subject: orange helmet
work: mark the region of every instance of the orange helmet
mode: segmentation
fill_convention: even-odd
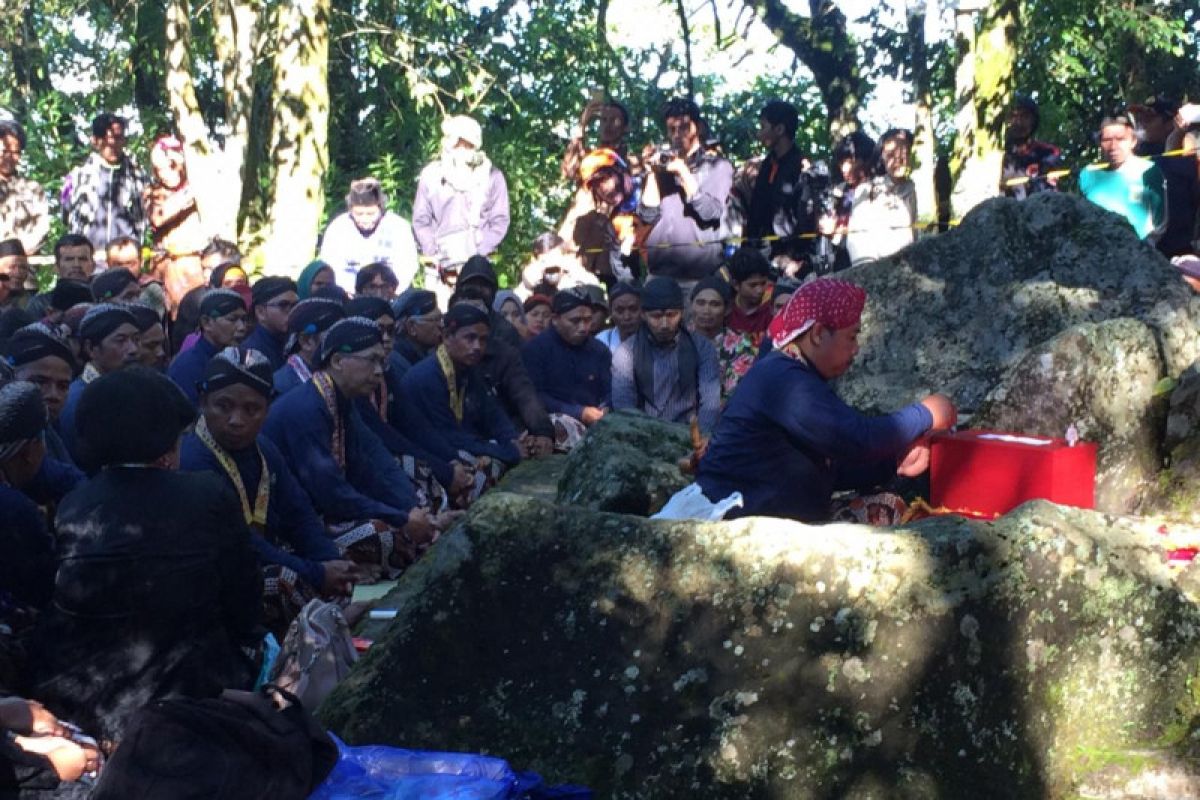
[[[584,157],[580,165],[579,174],[581,180],[586,186],[599,170],[615,168],[627,173],[628,169],[627,163],[613,150],[608,148],[601,148],[590,152]]]

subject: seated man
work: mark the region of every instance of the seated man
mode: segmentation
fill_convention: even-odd
[[[163,374],[137,366],[99,377],[84,390],[78,409],[78,434],[83,465],[97,471],[59,504],[57,519],[58,568],[51,605],[39,619],[31,651],[38,696],[97,738],[118,741],[129,719],[144,705],[166,696],[215,697],[225,688],[251,688],[258,669],[243,649],[259,641],[261,577],[237,499],[217,475],[178,473],[180,437],[196,415],[189,402]]]
[[[284,350],[288,337],[287,323],[290,312],[297,304],[299,299],[296,282],[288,277],[269,276],[261,278],[252,285],[251,292],[252,301],[250,312],[254,317],[255,327],[241,344],[244,348],[256,350],[268,359],[273,372],[283,367],[285,362]]]
[[[183,471],[207,471],[216,474],[236,493],[264,574],[263,621],[279,638],[307,601],[322,596],[349,596],[359,573],[354,563],[344,560],[280,452],[270,440],[260,435],[273,393],[271,365],[264,356],[250,349],[226,348],[209,361],[200,390],[200,416],[194,431],[183,436],[180,465]]]
[[[278,448],[321,515],[337,536],[339,547],[349,559],[389,570],[403,568],[415,558],[417,548],[434,540],[437,531],[428,513],[418,506],[413,485],[377,437],[367,427],[353,402],[372,393],[382,378],[386,358],[379,326],[368,319],[349,317],[331,326],[322,343],[317,368],[310,379],[273,402],[264,432]]]
[[[626,282],[621,282],[614,285],[609,291],[610,314],[614,326],[602,332],[595,337],[614,353],[621,343],[635,334],[641,325],[641,295],[638,287]]]
[[[442,341],[442,313],[438,308],[436,295],[430,291],[413,288],[403,293],[392,305],[397,326],[393,349],[401,358],[393,361],[401,377],[410,368],[438,347]]]
[[[163,319],[158,310],[141,302],[134,302],[126,306],[134,316],[138,333],[138,362],[143,366],[163,372],[166,365],[166,331]]]
[[[643,325],[636,334],[622,342],[612,359],[612,408],[617,409],[637,409],[663,421],[687,423],[695,416],[701,431],[709,432],[715,427],[720,407],[719,364],[712,342],[683,329],[683,292],[673,279],[658,277],[648,281],[642,291]]]
[[[230,289],[216,288],[206,292],[200,303],[199,331],[200,336],[192,347],[179,353],[170,364],[167,374],[194,404],[198,402],[197,386],[202,380],[207,363],[219,350],[238,344],[245,337],[247,316],[245,302],[239,293]]]
[[[43,608],[50,602],[55,574],[54,544],[47,531],[44,516],[37,504],[21,488],[34,480],[46,452],[41,436],[47,425],[47,413],[37,387],[30,382],[10,380],[0,387],[0,554],[0,592],[10,599],[0,605],[0,622],[17,631],[30,610]]]
[[[141,288],[135,275],[127,269],[118,267],[108,269],[92,278],[91,283],[92,295],[96,302],[128,303],[136,301],[141,296]]]
[[[288,337],[284,350],[286,361],[273,375],[273,383],[276,393],[281,395],[308,381],[318,367],[321,345],[326,332],[337,322],[346,317],[342,304],[326,298],[310,298],[299,303],[289,312],[287,325]]]
[[[52,328],[40,322],[18,330],[4,346],[4,358],[13,370],[15,379],[32,383],[37,386],[47,411],[50,423],[45,430],[46,452],[57,461],[71,463],[71,456],[55,427],[64,408],[76,367],[75,359],[69,344]]]
[[[928,466],[928,446],[914,445],[927,431],[945,429],[956,423],[956,411],[947,397],[936,394],[887,416],[866,417],[843,403],[827,382],[847,371],[858,349],[859,320],[867,297],[863,289],[840,280],[818,279],[802,287],[768,329],[775,348],[751,368],[728,403],[698,469],[697,482],[708,498],[717,501],[739,490],[746,504],[733,513],[737,516],[763,515],[788,517],[808,522],[829,520],[834,489],[870,489],[897,475],[918,476]]]
[[[445,461],[402,433],[398,425],[400,414],[400,379],[405,370],[401,365],[403,358],[392,348],[395,325],[392,307],[385,299],[372,296],[360,296],[349,302],[346,308],[349,315],[370,319],[378,324],[383,334],[383,344],[389,360],[381,382],[370,395],[356,399],[355,403],[366,424],[398,461],[417,488],[420,506],[441,507],[444,500],[458,496],[470,484],[469,473],[462,465]]]
[[[553,449],[553,426],[521,359],[520,348],[523,343],[520,335],[502,315],[492,310],[498,287],[498,283],[492,263],[480,255],[467,260],[458,281],[455,298],[476,302],[488,314],[490,333],[487,349],[480,365],[481,373],[509,416],[515,427],[526,432],[523,441],[528,456],[548,455]]]
[[[444,340],[433,358],[425,359],[408,371],[401,382],[402,424],[409,435],[446,461],[463,460],[494,480],[506,468],[517,463],[522,455],[516,430],[488,386],[479,369],[487,348],[490,326],[490,314],[471,303],[462,302],[452,306],[444,318]]]
[[[100,376],[114,372],[136,363],[138,352],[136,319],[126,306],[104,303],[89,307],[79,324],[79,337],[82,343],[83,356],[88,360],[81,374],[71,383],[65,403],[58,419],[60,435],[75,462],[79,463],[75,425],[75,410],[85,387]]]
[[[611,387],[611,354],[607,347],[591,336],[592,309],[590,299],[582,289],[568,289],[557,292],[552,301],[553,316],[550,327],[525,345],[522,354],[526,367],[543,403],[550,412],[556,427],[556,446],[565,451],[582,439],[586,428],[603,418],[610,403]]]

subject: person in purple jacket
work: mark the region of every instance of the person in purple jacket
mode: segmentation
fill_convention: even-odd
[[[948,429],[956,423],[956,409],[948,397],[936,393],[886,416],[866,416],[842,402],[828,382],[846,372],[857,354],[860,319],[866,298],[864,289],[840,280],[818,279],[800,288],[768,328],[775,349],[751,368],[727,404],[698,468],[697,481],[706,496],[715,503],[736,491],[743,495],[744,505],[729,516],[780,516],[811,522],[830,520],[833,491],[845,489],[863,491],[885,484],[896,475],[917,476],[928,468],[929,450],[920,440],[928,431]]]

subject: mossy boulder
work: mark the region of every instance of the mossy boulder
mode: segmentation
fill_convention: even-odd
[[[569,454],[558,488],[558,502],[596,510],[647,516],[656,513],[672,495],[691,482],[680,470],[676,463],[691,452],[690,434],[685,426],[660,421],[635,411],[618,411],[606,415]]]
[[[1166,763],[1194,779],[1190,755],[1200,664],[1200,614],[1163,561],[1160,536],[1134,522],[1037,501],[991,524],[945,517],[890,531],[851,525],[809,526],[764,517],[717,523],[666,522],[564,507],[496,491],[485,498],[404,575],[388,600],[400,613],[320,710],[322,720],[349,742],[495,753],[555,781],[586,783],[604,798],[1069,797],[1116,761],[1140,774]]]
[[[934,391],[948,392],[965,411],[974,412],[1007,371],[1044,342],[1073,326],[1121,318],[1137,319],[1151,330],[1162,355],[1165,374],[1176,378],[1200,357],[1200,300],[1154,247],[1140,240],[1125,221],[1080,197],[1044,192],[1021,202],[1002,197],[981,203],[951,232],[919,241],[889,258],[847,270],[841,276],[868,289],[859,354],[851,370],[839,382],[839,393],[851,405],[866,410],[891,411]]]
[[[1114,513],[1129,513],[1137,509],[1154,482],[1163,460],[1159,450],[1167,402],[1155,393],[1164,372],[1155,337],[1146,325],[1134,319],[1123,318],[1073,326],[1032,350],[1008,370],[998,385],[991,390],[970,422],[970,426],[1061,438],[1071,424],[1076,426],[1081,439],[1099,443],[1096,483],[1096,508]]]

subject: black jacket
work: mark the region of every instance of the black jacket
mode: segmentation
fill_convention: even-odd
[[[95,735],[117,739],[134,711],[153,700],[169,696],[214,697],[224,688],[250,688],[256,669],[240,648],[258,641],[262,580],[240,505],[232,491],[218,475],[133,467],[103,469],[65,497],[57,513],[58,569],[52,606],[41,619],[35,632],[34,655],[39,697],[62,718],[73,720]]]

